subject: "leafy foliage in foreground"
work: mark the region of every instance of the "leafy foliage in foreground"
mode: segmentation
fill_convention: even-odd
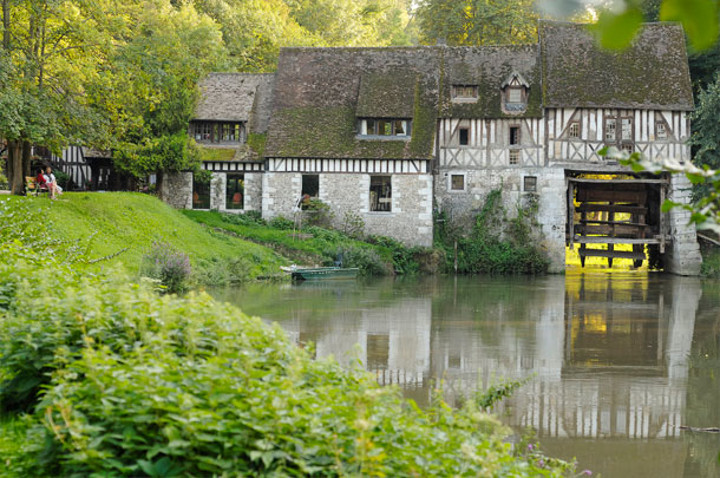
[[[506,430],[473,400],[454,411],[438,397],[426,411],[401,398],[398,388],[380,388],[371,376],[359,370],[347,371],[331,360],[313,361],[307,352],[292,344],[279,326],[270,327],[204,295],[158,296],[149,285],[132,283],[121,273],[90,273],[82,260],[86,253],[64,254],[80,245],[48,241],[43,229],[22,228],[32,211],[23,209],[16,217],[5,213],[0,233],[0,398],[4,412],[25,410],[29,415],[0,423],[0,447],[4,476],[233,476],[237,475],[408,476],[450,475],[561,476],[568,465],[517,452],[503,440]]]
[[[0,374],[3,400],[29,382],[39,383],[24,396],[26,409],[36,411],[19,455],[9,458],[9,471],[17,475],[30,473],[27,456],[42,457],[32,465],[32,474],[62,476],[101,473],[111,476],[146,474],[153,476],[199,476],[234,474],[405,476],[494,474],[524,476],[559,476],[561,467],[545,468],[513,455],[510,445],[502,441],[505,430],[471,401],[455,412],[439,399],[425,411],[402,399],[397,388],[381,388],[363,371],[345,371],[332,361],[312,361],[307,353],[291,344],[280,327],[269,327],[203,295],[157,297],[147,286],[128,283],[123,276],[77,278],[70,274],[56,274],[17,262],[0,266],[0,275],[4,300],[0,308],[0,336],[8,337],[0,349]]]

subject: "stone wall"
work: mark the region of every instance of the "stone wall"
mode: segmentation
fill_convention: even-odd
[[[669,233],[672,239],[671,243],[667,245],[664,260],[664,271],[680,275],[699,275],[702,261],[697,241],[695,225],[690,224],[690,212],[680,208],[672,208],[668,214],[669,224]],[[682,174],[676,174],[671,177],[670,188],[668,194],[668,200],[688,205],[691,201],[692,186],[689,180]]]
[[[262,175],[262,217],[267,220],[280,216],[292,219],[295,211],[295,206],[300,198],[302,183],[302,175],[298,173],[275,173],[269,172]]]
[[[193,176],[191,172],[181,172],[177,173],[164,173],[160,193],[161,199],[173,207],[180,209],[188,209],[192,208],[192,180]]]
[[[257,211],[262,211],[262,189],[263,173],[244,173],[244,210],[246,211],[250,210]]]
[[[432,246],[432,176],[428,174],[412,175],[393,175],[391,181],[392,193],[391,212],[374,212],[369,210],[369,198],[370,174],[341,174],[319,174],[319,199],[330,206],[334,227],[342,228],[347,213],[360,217],[365,223],[364,234],[382,235],[394,238],[408,245]],[[302,185],[302,173],[264,173],[263,184],[263,217],[267,219],[279,216],[293,219],[297,202],[300,198]]]
[[[210,185],[210,210],[222,210],[226,209],[226,173],[212,173]]]
[[[563,168],[511,168],[495,170],[471,170],[463,171],[455,170],[441,171],[436,178],[435,189],[435,198],[438,209],[446,214],[449,221],[463,230],[469,232],[475,223],[475,218],[482,208],[489,193],[497,188],[502,190],[503,206],[510,217],[515,217],[519,208],[528,208],[533,201],[537,203],[536,219],[540,227],[538,238],[542,248],[546,250],[551,262],[550,271],[557,274],[565,269],[566,183]],[[461,191],[452,191],[450,182],[452,174],[462,174],[465,178],[465,189]],[[536,177],[536,191],[524,191],[524,180],[526,176]]]

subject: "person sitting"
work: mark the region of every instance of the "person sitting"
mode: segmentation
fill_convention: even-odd
[[[49,191],[49,189],[43,172],[42,168],[40,168],[36,177],[35,176],[35,181],[36,193],[38,193],[42,191]]]
[[[50,166],[47,166],[44,176],[45,182],[48,188],[50,195],[50,199],[57,199],[58,195],[62,194],[62,188],[58,185],[55,177]]]

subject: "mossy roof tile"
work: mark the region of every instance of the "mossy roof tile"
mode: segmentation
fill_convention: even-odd
[[[539,35],[543,67],[544,107],[568,107],[689,110],[694,108],[684,35],[679,25],[663,23],[645,24],[629,48],[618,51],[602,50],[585,25],[561,22],[540,22]]]
[[[210,73],[200,84],[201,95],[194,116],[194,120],[217,121],[250,121],[252,116],[257,116],[256,129],[263,130],[267,125],[271,104],[269,100],[272,96],[272,91],[274,80],[274,74],[230,73]]]
[[[443,63],[440,116],[452,118],[501,118],[524,117],[542,117],[540,77],[537,45],[516,46],[451,47],[443,50]],[[529,85],[528,107],[524,112],[517,114],[509,114],[502,111],[502,85],[513,72],[518,72]],[[473,103],[453,103],[451,97],[453,85],[478,85],[478,101]]]
[[[400,48],[286,48],[281,50],[275,87],[275,100],[267,138],[266,157],[370,158],[413,159],[431,159],[437,114],[438,80],[440,49],[432,47],[404,47]],[[357,133],[358,119],[362,117],[401,117],[412,118],[411,140],[358,138]]]

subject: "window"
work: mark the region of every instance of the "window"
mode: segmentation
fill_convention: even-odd
[[[503,91],[502,98],[502,104],[503,110],[507,113],[521,113],[525,111],[527,107],[527,101],[530,85],[522,76],[519,72],[515,71],[500,85]]]
[[[605,118],[605,142],[607,146],[614,146],[621,150],[633,152],[634,148],[633,144],[634,138],[634,132],[633,117],[622,117],[618,116],[609,116]]]
[[[616,118],[605,118],[605,141],[609,143],[615,143],[616,139]]]
[[[317,198],[319,195],[319,175],[302,175],[301,202],[301,209],[306,210],[309,205],[309,200],[312,198]]]
[[[245,138],[244,123],[240,122],[220,122],[198,121],[192,121],[190,124],[190,134],[198,143],[245,143]]]
[[[523,188],[525,192],[536,192],[537,190],[537,177],[535,176],[525,176],[524,179],[524,186]]]
[[[655,124],[656,134],[656,139],[667,139],[668,137],[666,125],[663,121],[657,121],[657,119]]]
[[[244,175],[240,174],[228,174],[226,181],[226,209],[244,209]]]
[[[453,101],[458,102],[476,102],[478,98],[478,85],[453,85],[451,95]]]
[[[520,152],[521,151],[517,149],[513,149],[509,151],[509,164],[511,165],[515,165],[519,164]]]
[[[633,133],[632,128],[633,130],[632,118],[621,118],[621,140],[626,141],[633,141]]]
[[[193,177],[192,209],[210,209],[210,182],[197,179],[196,177]]]
[[[510,134],[509,135],[509,144],[512,145],[519,145],[520,143],[520,127],[518,126],[511,126],[509,130]]]
[[[371,176],[370,181],[370,211],[385,212],[391,212],[391,194],[392,190],[391,185],[391,176]]]
[[[372,136],[405,137],[409,136],[410,132],[410,126],[411,120],[405,119],[362,119],[360,122],[360,136]]]
[[[573,138],[575,139],[580,138],[580,123],[576,121],[570,123],[568,130],[568,136],[569,138]]]
[[[512,87],[507,89],[507,103],[512,104],[518,104],[523,102],[523,92],[522,88]]]
[[[461,174],[452,174],[450,181],[451,190],[456,191],[465,191],[465,176]]]
[[[467,128],[460,128],[459,131],[459,144],[462,145],[468,145],[469,143],[469,129]]]

